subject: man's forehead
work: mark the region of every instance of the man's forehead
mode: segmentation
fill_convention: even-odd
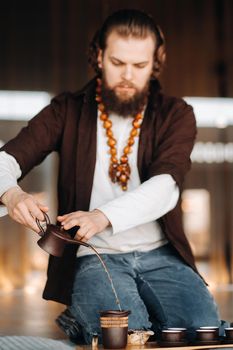
[[[148,35],[148,36],[144,38],[140,38],[132,36],[124,37],[120,35],[115,31],[114,31],[109,34],[106,44],[106,50],[109,56],[112,56],[116,58],[124,60],[124,59],[129,57],[133,59],[136,58],[143,61],[148,59],[153,54],[155,47],[155,41],[152,35]]]

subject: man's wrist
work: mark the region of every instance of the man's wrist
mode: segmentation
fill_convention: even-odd
[[[11,196],[13,194],[17,192],[22,192],[22,190],[18,185],[13,187],[12,187],[5,191],[0,198],[0,200],[3,205],[7,205],[8,201],[8,200]]]

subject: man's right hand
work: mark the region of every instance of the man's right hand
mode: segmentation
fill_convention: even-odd
[[[19,223],[33,230],[39,234],[40,230],[37,225],[35,219],[39,219],[40,221],[44,221],[44,217],[43,213],[48,211],[49,209],[48,207],[38,202],[32,195],[27,193],[23,191],[20,187],[16,186],[11,188],[4,193],[1,198],[1,202],[7,207],[8,213],[10,217]]]

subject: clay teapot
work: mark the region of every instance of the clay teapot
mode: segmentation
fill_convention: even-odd
[[[44,250],[48,253],[52,255],[57,257],[61,257],[63,254],[66,245],[69,244],[75,244],[82,245],[86,247],[93,248],[89,244],[78,240],[72,239],[70,235],[66,232],[64,231],[62,227],[55,225],[51,224],[49,217],[45,212],[44,214],[46,226],[45,228],[43,227],[38,219],[36,219],[36,222],[40,230],[39,235],[42,237],[38,240],[37,244]]]

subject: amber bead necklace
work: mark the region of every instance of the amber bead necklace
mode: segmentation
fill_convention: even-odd
[[[117,142],[113,135],[112,126],[112,122],[109,118],[108,114],[102,101],[101,94],[101,79],[97,79],[98,84],[96,90],[96,100],[98,103],[98,108],[100,112],[100,119],[103,123],[103,126],[106,132],[107,139],[107,144],[109,147],[110,159],[109,174],[110,178],[113,183],[118,183],[121,187],[123,191],[127,191],[127,184],[130,177],[131,169],[128,160],[128,156],[132,151],[132,147],[135,142],[135,138],[139,133],[143,118],[142,111],[136,114],[132,122],[132,129],[129,136],[127,143],[123,150],[123,153],[119,161],[117,158],[117,151],[116,146]]]

